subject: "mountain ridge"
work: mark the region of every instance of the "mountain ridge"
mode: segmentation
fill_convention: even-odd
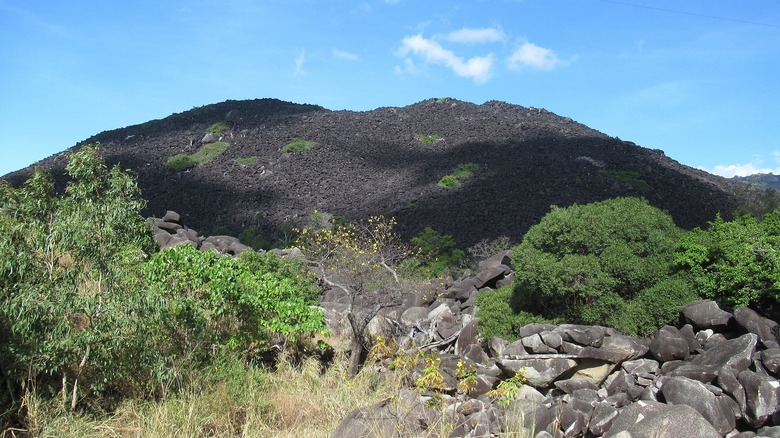
[[[409,237],[428,226],[455,237],[462,246],[505,235],[516,241],[553,206],[592,202],[619,196],[641,196],[673,215],[677,224],[686,228],[704,225],[719,212],[727,216],[739,205],[734,182],[678,163],[659,150],[645,149],[543,109],[492,101],[479,104],[444,98],[424,100],[404,107],[382,107],[367,111],[329,110],[317,105],[299,104],[272,99],[230,100],[177,113],[165,118],[100,133],[73,147],[98,142],[106,162],[136,171],[144,197],[149,201],[146,214],[160,216],[167,210],[179,211],[187,224],[206,233],[219,229],[237,234],[252,225],[273,241],[292,226],[304,223],[314,210],[356,220],[376,213],[396,216],[400,232]],[[224,121],[231,129],[216,139],[230,143],[226,151],[209,162],[183,171],[166,170],[165,161],[178,154],[192,154],[201,146],[210,125]],[[465,163],[475,163],[481,171],[453,190],[440,187],[438,181]],[[59,153],[38,163],[58,175],[67,161],[67,153]],[[313,149],[298,153],[284,153],[283,147],[298,138],[317,143]],[[33,167],[5,175],[14,185],[20,183]],[[255,157],[254,164],[246,165],[236,159]]]

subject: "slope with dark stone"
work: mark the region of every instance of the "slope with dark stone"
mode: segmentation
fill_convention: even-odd
[[[562,206],[597,201],[618,196],[644,196],[654,205],[670,212],[680,227],[702,226],[719,212],[731,213],[737,205],[730,181],[680,164],[656,150],[651,150],[614,138],[542,109],[525,107],[494,101],[480,105],[449,99],[430,99],[403,108],[387,107],[365,112],[331,111],[312,105],[300,105],[269,99],[228,101],[175,114],[167,118],[98,134],[82,143],[100,142],[106,160],[137,171],[144,196],[149,200],[146,215],[161,215],[167,210],[179,211],[187,224],[207,234],[218,228],[235,234],[253,224],[271,235],[302,220],[315,210],[356,219],[373,214],[394,215],[401,231],[409,237],[427,226],[453,236],[463,246],[482,239],[508,235],[516,241],[554,205]],[[197,151],[209,125],[224,120],[233,128],[223,139],[231,144],[225,153],[206,164],[184,171],[167,171],[163,165],[170,156]],[[482,171],[458,188],[445,189],[436,185],[441,178],[465,162],[478,163]],[[282,153],[280,148],[296,138],[318,142],[316,148],[297,154]],[[60,153],[40,163],[46,168],[61,169],[68,159]],[[14,183],[19,183],[30,168],[6,176]],[[257,156],[256,165],[240,165],[236,158]],[[423,141],[422,136],[436,137],[436,142]]]

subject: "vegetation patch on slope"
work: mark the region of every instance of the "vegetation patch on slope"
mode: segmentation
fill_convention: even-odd
[[[168,159],[165,164],[165,168],[169,170],[182,170],[193,167],[199,164],[205,164],[209,162],[226,151],[230,144],[226,142],[216,142],[212,143],[206,144],[193,154],[178,154]]]

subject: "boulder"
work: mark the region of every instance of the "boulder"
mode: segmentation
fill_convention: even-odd
[[[181,218],[179,214],[177,212],[168,210],[165,214],[161,219],[162,221],[176,223],[180,223]]]
[[[749,332],[758,336],[758,340],[763,344],[767,342],[774,343],[766,347],[777,347],[778,324],[770,319],[763,317],[751,309],[746,307],[739,307],[734,312],[734,317],[739,325]]]
[[[544,354],[557,353],[557,351],[549,346],[544,342],[539,334],[535,334],[520,339],[526,350],[533,354]]]
[[[423,402],[417,394],[412,391],[404,390],[399,397],[388,399],[370,406],[353,410],[344,418],[331,436],[342,438],[363,438],[409,436],[422,436],[426,430],[434,426],[438,419],[438,415]]]
[[[554,382],[564,374],[576,367],[577,363],[574,359],[554,358],[548,358],[544,359],[531,357],[527,359],[499,359],[495,362],[503,372],[510,377],[521,371],[526,378],[529,385],[538,388],[548,388],[552,387]]]
[[[780,348],[771,348],[761,352],[761,357],[764,367],[770,372],[776,375],[780,372]]]
[[[697,330],[702,330],[709,329],[718,332],[722,332],[727,331],[734,322],[734,318],[732,314],[719,308],[716,302],[712,300],[698,300],[685,305],[681,310],[681,318],[685,323],[690,324]]]
[[[725,341],[695,356],[688,362],[683,363],[669,371],[668,375],[689,377],[707,383],[711,382],[717,375],[719,370],[725,366],[731,367],[738,372],[746,369],[752,364],[758,338],[754,333],[748,333],[737,338]],[[668,361],[663,367],[668,367]]]
[[[600,347],[586,346],[577,355],[582,358],[605,360],[614,364],[618,364],[626,360],[636,359],[645,355],[648,351],[648,343],[643,340],[619,334],[613,334],[602,337]]]
[[[678,406],[666,405],[658,402],[640,401],[621,409],[609,428],[603,435],[603,438],[618,437],[622,438],[655,437],[719,438],[723,436],[698,412],[689,406],[683,405]]]
[[[649,350],[656,359],[663,362],[679,359],[684,360],[690,355],[689,345],[685,338],[681,335],[678,329],[672,326],[666,325],[657,331],[653,337],[653,339],[649,346]]]
[[[772,416],[780,411],[780,382],[770,376],[765,376],[749,370],[744,370],[738,374],[738,379],[745,390],[747,408],[744,417],[749,425],[757,428],[765,425]]]
[[[712,392],[701,382],[684,377],[663,377],[660,381],[660,389],[664,399],[668,404],[689,406],[693,408],[699,413],[723,436],[734,429],[736,424],[736,419],[730,406]]]

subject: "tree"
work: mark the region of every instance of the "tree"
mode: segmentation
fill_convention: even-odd
[[[526,311],[548,319],[576,323],[609,325],[630,334],[644,333],[655,328],[637,326],[637,319],[631,314],[646,311],[635,307],[640,303],[634,299],[666,277],[670,270],[675,245],[682,232],[673,222],[670,215],[650,205],[647,201],[637,198],[618,198],[586,205],[575,205],[565,208],[554,207],[538,224],[530,228],[520,245],[514,248],[513,261],[516,276],[513,300],[515,311]],[[667,289],[666,295],[681,295],[687,298],[690,294],[672,294]],[[653,325],[669,321],[652,321]]]
[[[365,333],[371,319],[384,307],[393,306],[392,292],[400,283],[396,268],[399,263],[411,253],[410,249],[402,241],[399,234],[394,231],[395,219],[381,216],[372,216],[368,220],[355,223],[349,223],[319,230],[305,229],[299,231],[298,243],[309,263],[316,268],[322,280],[327,284],[343,291],[348,298],[348,306],[346,316],[352,331],[350,338],[350,363],[348,372],[352,376],[356,375],[362,363],[362,355],[366,350]],[[368,298],[366,293],[369,286],[387,289],[388,293],[381,299],[374,300],[372,307],[359,320],[355,307],[355,300]]]
[[[144,204],[133,175],[116,167],[109,169],[98,155],[98,145],[89,145],[72,154],[65,170],[71,179],[63,195],[57,195],[50,175],[38,169],[18,190],[5,183],[0,190],[0,321],[3,335],[0,360],[11,406],[18,402],[18,394],[36,388],[62,394],[62,402],[73,410],[83,394],[99,392],[111,385],[122,385],[126,380],[145,381],[147,376],[134,375],[139,354],[143,354],[143,316],[150,310],[143,301],[138,283],[138,268],[153,246],[151,235],[139,213]]]
[[[705,230],[697,228],[686,234],[681,240],[675,254],[675,266],[682,271],[689,271],[700,294],[730,308],[742,306],[775,307],[780,299],[780,257],[777,252],[780,248],[780,210],[775,210],[765,214],[762,221],[748,214],[739,214],[731,221],[725,221],[719,216],[709,224],[709,228]]]

